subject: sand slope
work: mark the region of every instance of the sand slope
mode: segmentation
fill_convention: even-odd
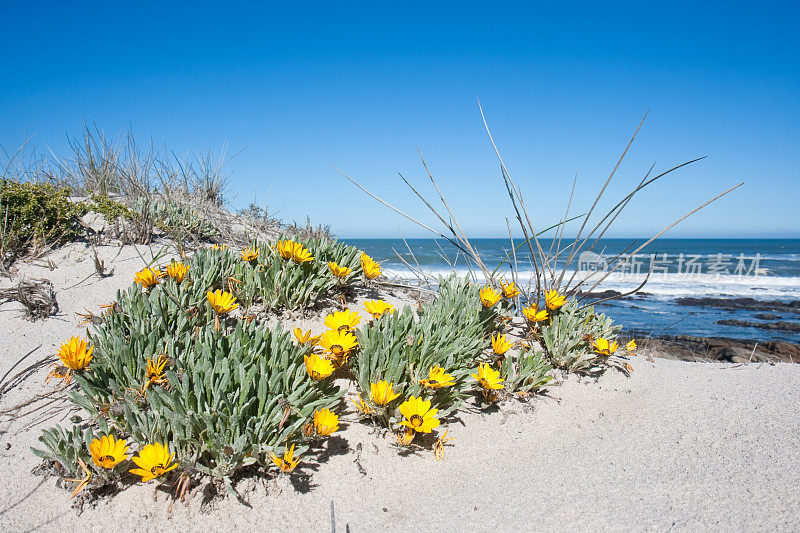
[[[571,377],[548,390],[548,395],[526,403],[509,401],[490,412],[465,412],[449,426],[454,446],[446,448],[446,460],[437,462],[429,450],[401,457],[389,437],[353,422],[330,442],[318,462],[306,463],[292,479],[246,478],[236,485],[248,505],[231,498],[205,498],[202,489],[193,492],[187,504],[175,503],[168,512],[169,499],[164,488],[151,483],[129,487],[114,497],[86,505],[81,513],[71,507],[69,493],[56,486],[55,479],[30,474],[40,461],[28,451],[43,427],[69,422],[63,410],[51,409],[43,421],[41,412],[14,419],[3,418],[0,428],[0,530],[273,530],[330,531],[330,502],[335,502],[337,530],[365,531],[554,530],[595,530],[796,529],[800,524],[800,402],[797,391],[800,375],[799,365],[689,363],[639,356],[630,361],[635,371],[630,378],[611,370],[597,380]],[[54,352],[58,343],[78,332],[75,311],[109,301],[142,264],[137,254],[127,247],[115,262],[116,276],[102,280],[93,279],[82,289],[62,290],[93,271],[91,256],[72,246],[60,252],[57,271],[39,271],[34,274],[52,278],[59,293],[62,315],[34,324],[19,319],[11,304],[0,306],[0,374],[31,348],[43,345],[30,361]],[[43,385],[44,368],[0,400],[0,410],[51,389]],[[110,247],[101,251],[109,258],[118,251]],[[356,420],[351,409],[342,419]]]

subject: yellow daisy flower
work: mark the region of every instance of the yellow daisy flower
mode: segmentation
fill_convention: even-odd
[[[480,386],[485,389],[498,390],[503,388],[502,382],[504,378],[500,378],[500,371],[492,369],[488,363],[484,363],[478,366],[478,372],[470,375],[480,384]]]
[[[371,389],[370,400],[377,405],[384,406],[400,396],[400,394],[393,391],[393,384],[384,380],[381,380],[376,383],[371,383]]]
[[[559,294],[557,290],[553,289],[545,293],[545,300],[547,308],[551,310],[556,310],[565,304],[566,300],[565,296]]]
[[[365,400],[363,400],[360,393],[358,393],[358,400],[356,400],[351,397],[350,400],[354,403],[356,407],[362,414],[367,415],[371,414],[372,410],[369,406]]]
[[[276,245],[277,250],[283,259],[291,260],[297,263],[303,263],[313,261],[314,258],[309,251],[302,244],[289,240],[278,241]]]
[[[381,268],[379,263],[378,263],[371,257],[365,253],[362,252],[361,257],[361,261],[362,269],[366,278],[371,279],[378,277],[381,273]]]
[[[525,307],[522,309],[522,313],[528,321],[533,323],[545,321],[549,318],[548,310],[546,309],[539,310],[533,306],[531,307]]]
[[[355,336],[347,331],[329,330],[321,335],[319,345],[337,359],[346,359],[347,355],[359,345]]]
[[[178,464],[173,462],[174,454],[170,454],[167,444],[156,443],[145,445],[139,452],[138,456],[131,459],[139,468],[130,469],[130,473],[141,476],[142,482],[146,482],[162,475],[176,468]]]
[[[283,457],[279,457],[271,452],[269,454],[272,461],[282,472],[289,473],[293,471],[300,462],[299,456],[295,460],[294,455],[295,444],[292,444],[291,448],[286,448]]]
[[[184,280],[189,270],[189,266],[182,263],[173,261],[166,268],[166,274],[174,281],[179,284]]]
[[[493,288],[488,285],[480,290],[480,298],[481,302],[484,307],[489,308],[496,304],[501,298],[501,294]]]
[[[399,424],[418,432],[429,433],[434,429],[440,425],[440,420],[434,417],[438,413],[438,409],[431,409],[431,401],[412,396],[399,406],[399,410],[405,419]]]
[[[498,355],[502,355],[506,353],[509,349],[513,347],[514,343],[506,341],[505,335],[500,335],[492,334],[492,346],[494,353]]]
[[[322,357],[317,354],[312,354],[304,356],[305,365],[308,373],[313,379],[318,380],[327,378],[333,373],[334,367],[331,361]]]
[[[333,433],[339,429],[339,416],[327,409],[322,409],[320,410],[316,410],[313,419],[314,427],[318,435],[326,436]]]
[[[65,343],[61,344],[58,354],[62,367],[56,364],[46,377],[46,383],[53,379],[61,379],[64,385],[70,383],[72,376],[72,372],[84,370],[91,361],[93,357],[93,347],[88,345],[87,341],[81,339],[73,336]]]
[[[214,292],[207,292],[207,299],[215,312],[220,315],[228,313],[238,308],[239,304],[236,302],[236,298],[230,293],[219,289]]]
[[[385,314],[390,313],[394,311],[394,306],[382,300],[368,300],[364,302],[364,307],[366,311],[372,315],[375,320],[381,317]]]
[[[94,464],[105,469],[111,469],[121,462],[128,459],[127,451],[128,451],[126,439],[117,439],[113,436],[104,436],[99,439],[95,438],[90,444],[89,447]]]
[[[521,292],[513,281],[507,284],[500,282],[502,290],[503,296],[508,299],[514,298],[515,297],[522,293]]]
[[[313,346],[319,341],[321,335],[312,336],[310,328],[308,331],[304,332],[301,328],[298,327],[294,329],[294,335],[296,339],[299,344],[304,345],[309,344]]]
[[[349,275],[352,271],[352,269],[343,266],[339,266],[336,262],[328,261],[327,264],[331,272],[339,279],[343,279]]]
[[[353,330],[360,322],[361,318],[357,311],[344,310],[342,311],[337,311],[327,316],[324,321],[325,326],[333,330],[341,332],[347,332]]]
[[[455,384],[454,377],[446,372],[443,368],[438,365],[435,365],[430,369],[428,378],[419,381],[419,383],[427,387],[434,389],[439,389],[445,387],[451,386]]]
[[[249,262],[253,262],[257,260],[259,255],[259,247],[247,247],[241,251],[241,257],[243,261]]]
[[[603,338],[599,338],[595,340],[593,347],[595,352],[599,354],[609,356],[614,354],[618,348],[618,343],[615,341],[611,342],[607,339]]]
[[[632,353],[636,351],[637,347],[635,340],[631,339],[626,345],[626,350],[628,353]]]
[[[158,284],[158,273],[154,269],[150,268],[145,268],[138,272],[134,276],[134,282],[140,285],[145,289],[150,289]]]

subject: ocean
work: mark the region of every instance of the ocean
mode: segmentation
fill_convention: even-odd
[[[800,332],[756,327],[781,322],[800,323],[800,312],[755,310],[746,308],[731,310],[695,305],[679,305],[680,298],[751,298],[761,301],[779,301],[787,303],[800,300],[800,239],[658,239],[633,256],[629,254],[647,239],[601,239],[591,252],[587,247],[570,263],[566,277],[575,276],[575,280],[586,279],[583,290],[595,292],[612,290],[624,293],[634,289],[650,274],[649,279],[639,294],[624,300],[616,300],[597,304],[597,310],[605,313],[624,326],[625,330],[641,335],[669,335],[718,336],[762,341],[773,340],[800,342]],[[417,278],[403,261],[433,276],[448,275],[454,270],[460,275],[468,275],[469,271],[462,257],[447,241],[427,239],[346,239],[348,243],[355,245],[383,263],[384,272],[391,277],[408,280]],[[489,269],[496,268],[512,250],[509,239],[473,239],[472,243]],[[534,279],[529,250],[525,244],[516,251],[517,281],[524,286]],[[607,277],[599,286],[592,288],[595,281],[609,269],[607,262],[622,253],[622,267]],[[499,269],[505,279],[511,280],[511,270],[507,262]],[[725,320],[747,321],[752,326],[718,324]],[[542,239],[539,244],[546,251],[554,244],[551,239]],[[564,268],[567,252],[557,260],[556,269]],[[564,238],[562,247],[573,242]]]

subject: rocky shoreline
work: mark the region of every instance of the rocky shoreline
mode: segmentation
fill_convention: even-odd
[[[800,363],[800,344],[772,340],[763,342],[755,340],[746,340],[721,337],[697,337],[686,335],[661,335],[638,342],[642,349],[642,353],[656,357],[689,361],[710,361],[740,363],[755,362],[779,362]]]
[[[686,306],[707,307],[729,310],[761,311],[772,312],[795,313],[800,313],[800,300],[786,302],[777,300],[769,301],[763,301],[748,297],[732,298],[702,297],[703,298],[691,297],[682,297],[675,300],[678,305]]]

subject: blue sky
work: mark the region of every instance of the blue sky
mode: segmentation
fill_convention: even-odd
[[[644,237],[741,180],[746,185],[668,234],[677,237],[800,237],[800,40],[795,29],[800,10],[786,2],[736,3],[530,3],[325,3],[193,4],[92,2],[18,2],[5,5],[0,23],[0,145],[11,151],[32,133],[39,148],[65,154],[67,135],[78,136],[84,121],[96,124],[110,136],[131,127],[140,142],[152,141],[179,151],[227,147],[230,153],[241,151],[229,164],[231,206],[238,209],[255,200],[282,219],[326,223],[342,237],[387,237],[428,235],[360,193],[335,170],[334,164],[375,192],[413,214],[431,220],[398,178],[398,171],[430,193],[416,149],[420,149],[467,232],[475,237],[504,236],[510,208],[475,101],[479,97],[510,172],[524,192],[535,222],[544,226],[556,221],[565,207],[573,176],[578,175],[575,209],[587,208],[644,113],[650,108],[649,118],[608,193],[608,203],[625,193],[654,161],[658,170],[704,154],[706,159],[654,186],[619,219],[611,236]]]

